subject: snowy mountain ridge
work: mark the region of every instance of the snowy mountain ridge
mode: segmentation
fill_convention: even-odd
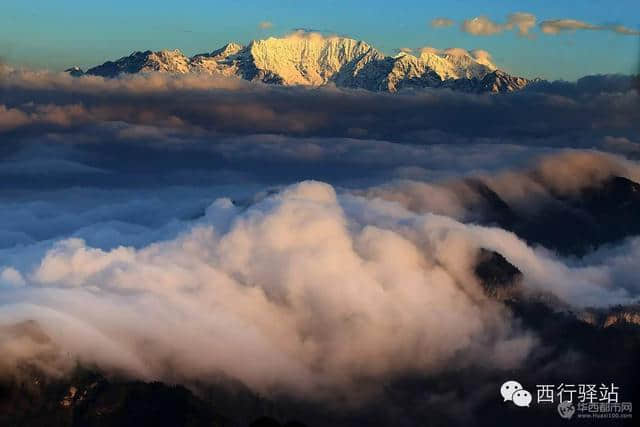
[[[76,67],[67,70],[74,76],[86,74],[112,78],[122,74],[157,72],[185,74],[198,73],[239,77],[246,80],[285,85],[321,86],[332,83],[339,87],[358,88],[376,91],[394,92],[408,88],[442,87],[473,92],[508,92],[521,89],[528,84],[529,80],[511,76],[495,67],[485,51],[468,51],[461,49],[450,49],[443,51],[427,48],[415,55],[404,52],[392,57],[386,56],[365,42],[343,37],[298,32],[282,38],[271,37],[263,40],[255,40],[246,46],[230,43],[214,51],[188,57],[178,50],[171,50],[135,52],[128,56],[91,68],[84,73]]]

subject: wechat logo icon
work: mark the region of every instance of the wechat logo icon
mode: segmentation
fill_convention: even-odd
[[[512,401],[516,406],[521,407],[529,407],[532,400],[532,396],[530,392],[524,389],[520,383],[516,381],[510,380],[503,383],[500,389],[500,392],[505,402],[508,401]]]

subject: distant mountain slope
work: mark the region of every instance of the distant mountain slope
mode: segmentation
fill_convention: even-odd
[[[125,73],[151,72],[156,71],[175,73],[186,73],[190,71],[190,60],[178,50],[165,50],[157,52],[148,51],[142,52],[134,52],[130,56],[121,58],[115,61],[108,61],[101,65],[92,68],[87,71],[87,74],[96,75],[107,77],[115,77],[120,74]]]
[[[565,255],[581,256],[605,244],[615,243],[627,237],[640,235],[640,223],[637,219],[640,214],[640,184],[623,177],[612,176],[598,184],[588,187],[574,195],[552,194],[551,198],[545,201],[541,208],[531,213],[517,212],[500,198],[498,194],[482,183],[470,182],[480,198],[484,201],[486,213],[485,222],[514,232],[520,237],[531,243],[537,243]]]
[[[255,40],[246,46],[230,43],[210,53],[199,54],[188,57],[178,50],[171,50],[135,52],[128,56],[91,68],[84,73],[75,66],[67,71],[76,76],[86,74],[111,78],[123,74],[154,72],[177,73],[199,73],[239,77],[246,80],[285,85],[321,86],[332,83],[339,87],[391,92],[409,88],[441,87],[470,92],[509,92],[522,89],[530,82],[526,79],[511,76],[497,68],[486,55],[476,55],[461,49],[450,49],[443,52],[425,48],[418,56],[402,53],[390,58],[365,42],[338,36],[327,37],[312,33],[295,33],[286,37]]]

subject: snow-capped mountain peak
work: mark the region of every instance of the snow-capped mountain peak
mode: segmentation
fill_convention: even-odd
[[[89,69],[86,74],[113,77],[125,73],[155,72],[178,73],[203,73],[238,77],[244,79],[284,85],[322,86],[331,83],[341,87],[393,92],[407,88],[442,87],[470,91],[509,91],[521,89],[529,82],[525,79],[512,77],[505,73],[497,74],[498,68],[492,63],[488,52],[478,50],[469,52],[462,49],[449,49],[442,51],[430,48],[422,49],[418,56],[403,51],[392,57],[386,56],[365,42],[345,37],[323,35],[316,33],[295,32],[285,37],[254,40],[246,46],[230,43],[210,52],[187,57],[179,50],[171,50],[135,52],[130,55]],[[74,69],[73,75],[82,74]]]
[[[212,52],[210,56],[214,57],[227,58],[228,56],[236,54],[245,47],[241,45],[233,42],[231,42],[218,49]]]
[[[300,84],[317,86],[325,84],[347,64],[361,57],[372,49],[367,43],[343,37],[325,37],[319,34],[305,35],[295,34],[284,38],[271,38],[253,41],[249,47],[249,53],[253,60],[253,63],[258,70],[265,70],[280,77],[283,84],[292,85]]]
[[[185,73],[190,72],[190,59],[183,54],[179,49],[173,50],[164,50],[156,52],[150,51],[137,51],[126,57],[121,58],[115,61],[109,61],[99,66],[88,69],[87,74],[99,75],[107,77],[114,77],[123,73],[154,72]]]

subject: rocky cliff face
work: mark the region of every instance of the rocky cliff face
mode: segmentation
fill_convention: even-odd
[[[596,327],[606,328],[614,326],[631,325],[640,326],[640,304],[633,304],[635,305],[623,306],[616,306],[603,309],[587,309],[577,314],[577,317],[581,320]]]
[[[460,49],[453,49],[442,52],[426,50],[416,56],[404,53],[390,58],[365,42],[343,37],[327,37],[311,33],[295,33],[287,37],[255,40],[246,46],[230,43],[217,50],[188,57],[178,50],[135,52],[128,56],[88,69],[86,74],[112,78],[122,74],[153,72],[180,73],[201,73],[214,75],[235,76],[246,80],[285,85],[322,86],[330,83],[340,87],[392,92],[403,89],[432,87],[475,92],[509,92],[522,89],[530,81],[501,72],[486,56],[477,56]],[[76,76],[83,75],[82,71],[74,67],[72,74]]]

